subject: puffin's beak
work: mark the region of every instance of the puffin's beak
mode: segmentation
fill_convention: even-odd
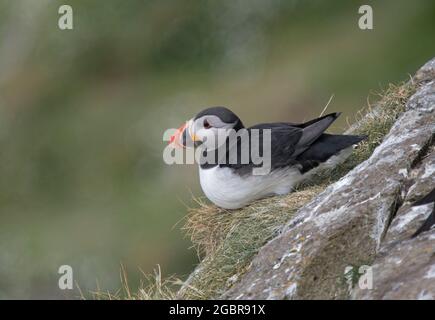
[[[196,144],[196,143],[201,141],[196,135],[194,132],[193,127],[193,123],[194,123],[193,119],[191,119],[187,122],[187,126],[185,131],[187,132],[185,138],[188,136],[193,143]]]
[[[199,141],[200,141],[195,134],[192,134],[192,130],[190,129],[193,123],[193,120],[189,120],[184,124],[170,137],[169,144],[174,144],[174,146],[178,147],[187,148],[185,147],[189,145],[191,146]]]
[[[179,127],[173,135],[171,136],[169,141],[168,144],[172,144],[176,147],[180,147],[185,148],[186,143],[185,142],[184,136],[186,135],[187,121],[186,123]]]

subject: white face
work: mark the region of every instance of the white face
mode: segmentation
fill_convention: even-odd
[[[216,146],[216,142],[219,144],[225,143],[225,140],[228,135],[229,130],[233,129],[236,123],[224,123],[219,117],[212,115],[206,115],[194,120],[189,120],[188,124],[188,128],[190,135],[193,141],[199,141],[205,144],[206,148],[210,149],[214,149]]]

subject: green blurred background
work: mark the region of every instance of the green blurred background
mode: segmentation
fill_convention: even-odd
[[[355,111],[365,106],[369,92],[408,78],[418,67],[435,55],[435,2],[431,0],[335,1],[274,0],[270,1],[164,1],[114,0],[96,1],[0,0],[0,298],[74,298],[78,293],[61,291],[57,288],[58,267],[65,263],[73,267],[75,280],[84,292],[97,289],[114,290],[120,287],[119,272],[121,262],[126,267],[132,289],[137,283],[142,271],[149,274],[159,263],[164,275],[176,274],[183,279],[197,263],[196,253],[180,230],[187,206],[193,206],[191,194],[201,195],[195,166],[167,166],[162,161],[163,133],[167,128],[174,128],[206,106],[224,105],[233,109],[247,125],[267,121],[302,121],[318,116],[333,93],[329,111],[342,111],[343,115],[333,130],[340,131],[347,127],[346,118],[353,119]],[[358,7],[363,4],[371,4],[374,11],[374,31],[363,31],[358,28]],[[58,27],[58,9],[61,4],[70,4],[74,10],[74,30],[61,31]]]

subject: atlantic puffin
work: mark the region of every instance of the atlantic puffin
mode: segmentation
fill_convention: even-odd
[[[241,151],[250,149],[252,145],[242,146],[242,140],[238,136],[237,143],[225,144],[224,156],[216,156],[213,161],[199,163],[199,174],[201,188],[208,199],[219,207],[226,209],[235,209],[243,207],[255,200],[274,195],[282,195],[292,192],[297,185],[308,179],[319,169],[332,168],[346,159],[352,152],[354,146],[367,137],[358,135],[338,135],[324,133],[327,128],[339,117],[340,113],[333,113],[302,123],[297,124],[288,122],[262,123],[246,128],[239,117],[233,112],[225,107],[218,106],[205,109],[189,120],[172,135],[169,143],[175,146],[188,147],[202,147],[204,156],[209,151],[210,145],[206,146],[204,142],[217,140],[217,136],[231,132],[245,132],[250,136],[256,131],[261,133],[268,131],[270,139],[270,171],[266,174],[254,174],[254,170],[259,166],[253,161],[241,161]],[[236,147],[237,156],[236,161],[229,161],[229,153]],[[260,153],[266,150],[260,145]]]

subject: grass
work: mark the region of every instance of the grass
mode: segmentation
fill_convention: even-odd
[[[123,266],[121,264],[120,274],[121,288],[115,292],[103,291],[98,287],[96,291],[90,292],[91,298],[95,300],[170,300],[175,299],[175,292],[174,287],[181,285],[182,281],[174,277],[163,279],[161,273],[160,265],[154,271],[154,275],[149,275],[141,272],[143,277],[140,282],[139,287],[134,290],[130,288],[127,274]],[[79,288],[81,299],[88,299]]]
[[[314,186],[293,194],[293,196],[269,198],[257,201],[243,209],[228,211],[199,201],[199,207],[190,210],[184,229],[196,246],[200,254],[206,258],[201,263],[201,272],[194,276],[190,285],[180,296],[187,299],[192,297],[191,288],[196,288],[195,295],[199,292],[201,298],[210,298],[220,294],[225,289],[233,283],[238,280],[238,276],[244,272],[250,259],[266,241],[278,234],[282,227],[292,216],[301,203],[306,203],[323,189],[323,186]]]
[[[369,158],[373,151],[380,143],[398,117],[405,109],[405,104],[408,99],[415,91],[417,85],[412,81],[396,85],[391,84],[382,92],[372,94],[378,97],[378,101],[374,105],[370,104],[355,116],[356,124],[350,127],[346,133],[351,134],[366,135],[367,139],[358,145],[351,156],[341,165],[331,171],[318,173],[309,184],[299,186],[296,191],[286,196],[268,198],[256,202],[242,209],[228,211],[209,204],[204,203],[202,199],[197,199],[198,207],[189,209],[185,224],[183,228],[192,241],[199,254],[203,258],[197,269],[186,282],[188,286],[181,289],[178,294],[178,298],[189,299],[201,298],[206,299],[218,297],[237,281],[248,268],[253,257],[264,244],[276,236],[284,225],[290,220],[295,212],[315,196],[324,190],[326,186],[337,180],[361,162]]]
[[[372,105],[368,100],[367,107],[360,110],[355,116],[355,121],[345,133],[348,134],[364,135],[368,138],[361,142],[345,162],[331,171],[318,174],[312,181],[313,184],[324,183],[329,184],[339,179],[357,165],[370,157],[374,150],[381,142],[401,113],[405,111],[405,106],[406,102],[415,91],[417,86],[412,80],[398,85],[390,84],[387,88],[380,92],[371,93],[378,101]]]

